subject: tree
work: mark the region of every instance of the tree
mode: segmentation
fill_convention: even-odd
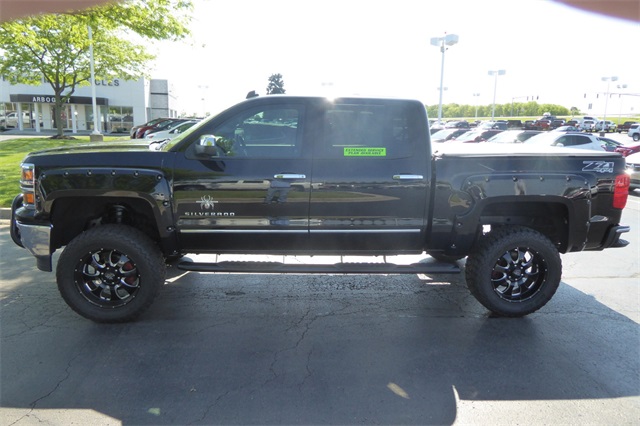
[[[282,75],[278,73],[279,74],[272,74],[269,78],[269,83],[267,87],[267,95],[274,94],[285,94],[286,92],[284,88],[284,84]]]
[[[55,112],[57,137],[63,137],[63,124],[61,118],[63,107],[78,86],[89,85],[91,79],[89,50],[93,46],[96,79],[112,80],[116,78],[131,80],[145,75],[147,63],[155,57],[147,52],[144,46],[122,38],[130,31],[147,40],[178,40],[189,35],[188,25],[192,4],[190,0],[127,0],[87,9],[79,12],[37,16],[1,23],[0,28],[0,73],[13,84],[40,85],[43,79],[52,87],[55,98]],[[89,40],[89,26],[92,33],[92,41]]]

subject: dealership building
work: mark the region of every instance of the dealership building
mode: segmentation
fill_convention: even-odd
[[[174,117],[178,115],[175,107],[176,99],[167,80],[142,78],[135,80],[115,79],[111,81],[95,80],[95,94],[101,134],[128,132],[132,126],[138,125],[159,117]],[[56,129],[54,109],[55,101],[51,86],[44,82],[37,86],[19,84],[13,85],[3,78],[0,81],[0,128],[32,129],[37,132],[43,129]],[[77,88],[63,107],[62,120],[65,132],[94,131],[92,86],[82,86]]]

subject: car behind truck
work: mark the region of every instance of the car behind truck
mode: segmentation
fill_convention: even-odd
[[[195,126],[172,141],[154,145],[100,144],[52,149],[27,155],[22,165],[21,194],[14,199],[11,229],[13,241],[33,253],[40,270],[52,271],[52,252],[62,248],[56,268],[57,287],[70,308],[95,322],[130,322],[148,308],[164,283],[167,261],[186,271],[210,272],[331,273],[464,273],[469,290],[487,309],[500,316],[520,317],[542,308],[558,289],[562,270],[560,253],[626,246],[620,236],[630,229],[619,222],[627,199],[629,182],[623,157],[616,153],[580,151],[560,148],[551,151],[527,152],[528,147],[513,145],[511,153],[484,143],[432,152],[425,108],[419,101],[352,98],[329,99],[272,95],[247,100]],[[424,261],[406,265],[375,263],[299,264],[247,262],[197,263],[181,257],[188,253],[314,255],[374,255],[427,254]]]

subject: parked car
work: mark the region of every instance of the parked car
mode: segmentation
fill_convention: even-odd
[[[618,126],[617,131],[620,133],[628,132],[632,125],[634,124],[638,124],[637,122],[633,121],[627,121],[622,124]]]
[[[7,128],[15,128],[19,127],[18,120],[19,115],[17,111],[7,113],[4,117],[0,117],[0,126]],[[30,123],[30,112],[22,112],[22,119],[23,125]]]
[[[579,125],[579,121],[574,119],[570,120],[569,120],[564,124],[567,126],[571,126],[578,127]]]
[[[526,120],[523,125],[524,130],[536,130],[534,122],[534,120]]]
[[[142,129],[143,128],[149,128],[154,125],[162,121],[170,119],[169,117],[163,117],[161,118],[157,118],[149,121],[141,125],[135,126],[132,127],[130,131],[130,137],[133,139],[140,137],[141,136],[137,136],[138,134],[138,130]]]
[[[531,138],[524,143],[531,144],[544,145],[552,147],[562,147],[575,148],[599,151],[605,151],[603,144],[597,137],[591,134],[579,133],[550,132],[538,135]]]
[[[632,154],[640,152],[640,143],[634,143],[636,144],[626,145],[621,145],[616,148],[615,151],[620,153],[625,157],[626,157]]]
[[[630,183],[629,190],[640,189],[640,152],[629,155],[625,158],[626,162],[626,172],[630,178]]]
[[[580,129],[574,126],[568,125],[564,126],[561,126],[553,129],[552,131],[557,132],[580,132]]]
[[[593,131],[595,126],[595,121],[593,120],[583,120],[578,127],[579,127],[580,130],[588,132]]]
[[[594,129],[595,131],[608,132],[615,132],[616,130],[617,124],[612,121],[608,120],[600,120],[595,124]]]
[[[154,142],[157,141],[169,139],[173,139],[199,122],[198,120],[193,120],[184,122],[175,123],[170,127],[168,129],[151,133],[146,136],[145,139],[150,140]]]
[[[194,120],[191,118],[176,118],[160,122],[152,126],[148,129],[143,132],[140,137],[145,137],[153,133],[160,131],[167,130],[179,124],[189,121]],[[140,133],[140,129],[138,132]]]
[[[550,123],[549,128],[551,130],[553,130],[560,127],[565,125],[565,120],[561,119],[558,119],[554,120]]]
[[[465,129],[469,129],[469,123],[466,121],[450,121],[445,124],[445,129],[456,128]]]
[[[520,120],[507,120],[507,126],[508,130],[524,129],[523,128],[524,126],[522,121]]]
[[[640,139],[640,123],[636,123],[631,125],[627,133],[629,137],[632,137],[634,141],[639,141]]]
[[[450,140],[450,142],[471,143],[484,142],[493,136],[503,131],[502,130],[492,129],[477,129],[475,130],[469,131],[457,137]]]
[[[469,129],[463,129],[453,128],[451,129],[443,129],[436,132],[431,135],[431,141],[437,143],[444,142],[461,135],[469,131]]]
[[[536,135],[541,133],[541,131],[529,130],[508,130],[498,133],[490,138],[485,142],[492,143],[521,143]]]
[[[535,121],[534,120],[533,127],[536,130],[549,130],[551,124],[551,120],[543,118],[544,119],[539,119]]]

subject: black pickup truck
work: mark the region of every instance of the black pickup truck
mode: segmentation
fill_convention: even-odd
[[[65,301],[78,313],[97,322],[131,321],[148,307],[164,283],[167,263],[184,270],[204,272],[321,273],[465,273],[467,285],[479,302],[497,315],[516,317],[537,311],[551,299],[561,281],[561,253],[625,246],[626,242],[619,237],[630,229],[618,223],[627,199],[629,180],[620,154],[559,148],[549,152],[525,152],[523,144],[496,148],[488,144],[464,145],[459,152],[432,152],[425,108],[419,101],[351,98],[333,99],[276,95],[249,99],[197,125],[174,140],[152,145],[99,143],[71,148],[67,147],[28,154],[22,165],[21,194],[14,199],[11,229],[12,239],[35,255],[39,270],[52,271],[52,253],[63,246],[56,268],[58,288]],[[181,257],[190,253],[233,254],[338,255],[378,256],[426,253],[422,261],[407,264],[373,263],[306,264],[270,262],[241,262],[197,263]]]

